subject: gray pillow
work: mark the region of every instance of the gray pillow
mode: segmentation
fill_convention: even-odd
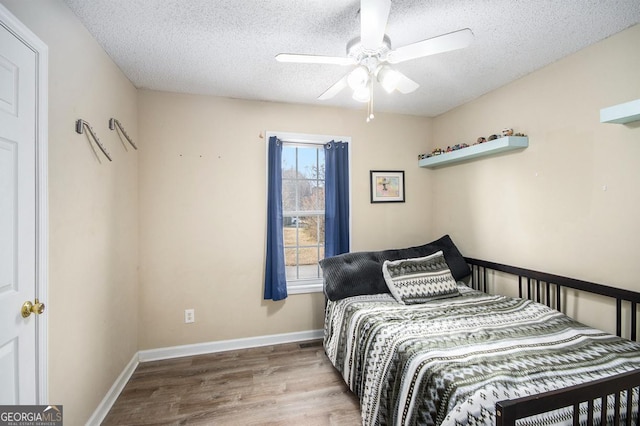
[[[457,283],[451,274],[442,252],[439,251],[431,255],[419,258],[402,259],[394,261],[386,260],[383,264],[383,276],[392,295],[399,303],[408,305],[413,304],[425,303],[429,301],[458,296]]]
[[[458,281],[468,276],[471,272],[467,263],[449,236],[445,235],[439,239],[427,244],[410,248],[376,251],[347,253],[323,259],[320,263],[323,272],[324,284],[324,292],[328,299],[333,301],[348,297],[359,295],[390,293],[382,273],[382,266],[385,260],[394,260],[423,257],[441,250],[455,280]]]

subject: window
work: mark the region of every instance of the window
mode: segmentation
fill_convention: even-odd
[[[290,294],[322,291],[322,273],[319,263],[326,255],[334,255],[349,251],[350,235],[349,195],[350,191],[348,146],[350,137],[267,132],[267,227],[264,298],[268,300],[281,300]]]
[[[325,203],[324,154],[324,145],[318,144],[299,144],[283,141],[282,158],[282,182],[283,226],[286,278],[289,289],[296,285],[307,285],[321,282],[322,276],[318,261],[324,258]]]

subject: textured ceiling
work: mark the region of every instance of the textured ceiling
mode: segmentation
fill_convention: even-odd
[[[354,101],[346,90],[331,100],[319,101],[317,97],[349,71],[349,66],[279,63],[274,58],[277,53],[302,53],[337,56],[344,56],[347,42],[360,34],[359,0],[64,0],[137,88],[141,88],[227,97],[365,109],[364,105]],[[397,65],[398,69],[422,86],[415,92],[410,94],[388,94],[377,87],[374,97],[375,110],[429,116],[440,114],[583,48],[640,22],[640,0],[392,0],[387,29],[393,48],[464,28],[470,28],[475,35],[472,44],[464,49],[419,59]]]

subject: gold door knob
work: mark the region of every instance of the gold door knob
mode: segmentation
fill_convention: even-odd
[[[45,305],[36,298],[33,303],[27,300],[22,306],[21,312],[23,318],[29,317],[32,313],[38,315],[43,313],[45,309]]]

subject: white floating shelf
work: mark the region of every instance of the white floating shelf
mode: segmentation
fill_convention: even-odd
[[[510,136],[499,138],[494,140],[453,151],[430,157],[419,160],[419,167],[432,168],[440,167],[449,164],[463,161],[475,158],[528,147],[528,137],[524,136]]]
[[[640,120],[640,99],[636,100],[602,109],[600,111],[600,123],[613,123],[624,124]]]

